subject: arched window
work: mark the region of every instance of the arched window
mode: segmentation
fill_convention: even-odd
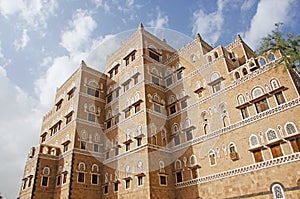
[[[218,54],[215,50],[214,54],[214,58],[218,58]]]
[[[285,199],[284,192],[282,185],[278,183],[276,183],[272,185],[271,190],[273,194],[274,198],[275,199]]]
[[[100,170],[99,169],[98,165],[94,164],[93,164],[92,168],[92,172],[96,173]]]
[[[295,133],[297,133],[297,129],[294,123],[290,122],[289,122],[285,124],[285,130],[287,135],[297,134]]]
[[[181,169],[181,161],[180,160],[176,160],[175,165],[175,170]]]
[[[248,73],[247,69],[245,68],[243,68],[242,71],[243,75],[247,75]]]
[[[249,139],[250,147],[254,147],[259,145],[258,137],[255,135],[251,135]]]
[[[271,62],[275,60],[276,58],[274,54],[272,53],[270,53],[269,56],[269,61]]]
[[[225,115],[224,117],[223,115],[222,121],[223,123],[223,127],[225,127],[229,125],[229,118]]]
[[[237,98],[238,100],[238,104],[244,104],[245,102],[244,97],[241,93]]]
[[[191,122],[189,118],[186,118],[184,125],[185,128],[189,128],[191,126]]]
[[[173,95],[171,96],[170,96],[168,101],[170,105],[171,104],[173,103],[177,100],[175,100],[175,96]]]
[[[163,161],[160,160],[159,163],[160,172],[163,173],[165,172],[165,168],[164,170],[165,165]]]
[[[230,143],[229,146],[229,153],[236,153],[237,152],[236,147],[237,146],[233,143]]]
[[[209,153],[208,157],[209,155],[209,161],[211,166],[215,165],[216,163],[216,156],[214,150],[210,150]]]
[[[140,100],[140,92],[136,92],[135,97],[135,101],[136,101]]]
[[[220,76],[218,72],[215,72],[211,74],[210,81],[213,81],[219,78]]]
[[[264,58],[260,58],[259,63],[260,61],[260,66],[265,66],[266,64],[266,60]]]
[[[275,89],[279,88],[279,84],[278,80],[274,78],[274,79],[271,80],[270,83],[273,89]]]
[[[257,87],[253,89],[252,92],[252,97],[254,98],[261,97],[259,96],[263,95],[263,91],[262,88],[258,87]]]
[[[85,171],[85,169],[86,167],[84,162],[80,162],[78,165],[78,170],[81,171]]]
[[[197,164],[197,159],[195,155],[193,155],[195,154],[191,155],[190,160],[190,164],[193,165]]]
[[[240,76],[239,72],[235,72],[235,79],[239,79],[240,77]]]
[[[212,61],[212,58],[209,54],[207,58],[209,63],[210,62]]]
[[[48,167],[44,167],[42,173],[44,175],[50,175],[50,168]]]
[[[172,130],[173,130],[173,134],[174,134],[178,133],[179,129],[179,125],[178,124],[174,124]]]
[[[266,133],[266,135],[268,142],[278,139],[278,136],[275,130],[271,129],[268,129]]]

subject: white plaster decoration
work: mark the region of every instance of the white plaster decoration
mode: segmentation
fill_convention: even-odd
[[[210,175],[205,176],[195,179],[190,180],[175,184],[175,188],[178,189],[205,183],[217,180],[228,178],[230,177],[249,173],[268,168],[293,162],[299,161],[300,159],[300,152],[296,153],[294,153],[289,155],[283,156],[273,159],[268,160],[266,161],[253,164],[242,167],[241,167],[226,171],[217,173]]]

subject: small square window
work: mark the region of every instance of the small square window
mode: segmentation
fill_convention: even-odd
[[[64,152],[68,151],[68,144],[65,144],[63,148],[63,152]]]
[[[154,111],[159,112],[157,113],[161,113],[161,106],[160,105],[155,103],[154,106]]]
[[[115,125],[119,123],[119,115],[118,115],[114,117],[114,121]]]
[[[118,192],[119,188],[119,183],[114,183],[114,192]]]
[[[98,144],[94,144],[94,152],[99,152],[99,145]]]
[[[138,176],[137,180],[138,184],[138,186],[142,186],[143,184],[143,176]]]
[[[137,146],[141,146],[142,142],[142,138],[137,138]]]
[[[66,124],[70,123],[72,120],[72,113],[71,113],[67,115],[66,118]]]
[[[48,186],[48,179],[50,179],[46,176],[43,176],[42,179],[42,186]]]
[[[187,99],[185,99],[181,101],[181,109],[183,109],[187,107]]]
[[[108,129],[112,126],[112,122],[111,119],[107,121],[106,124],[106,129]]]
[[[160,185],[167,185],[167,177],[165,176],[160,176]]]
[[[94,174],[92,174],[92,184],[98,184],[98,175]]]
[[[126,179],[125,182],[125,188],[128,189],[130,188],[130,179]]]
[[[177,76],[177,80],[181,80],[183,77],[183,71],[181,69],[179,72],[178,70]]]
[[[110,103],[111,102],[113,98],[112,99],[112,94],[111,94],[107,96],[107,103]]]
[[[109,159],[109,154],[110,156],[109,151],[107,151],[105,157],[107,159]]]
[[[105,185],[104,188],[104,194],[108,194],[108,185]]]
[[[152,83],[154,83],[156,85],[160,85],[159,82],[159,78],[154,76],[152,76]]]
[[[84,182],[85,174],[81,172],[79,172],[78,175],[78,182],[84,183],[82,182]]]
[[[93,122],[97,121],[96,120],[96,118],[95,114],[89,113],[88,114],[88,121]]]
[[[126,151],[129,151],[130,149],[130,143],[127,143],[126,146]]]
[[[130,109],[129,109],[125,111],[125,118],[128,118],[130,115]]]
[[[166,85],[169,86],[173,83],[172,77],[170,77],[166,79]]]
[[[95,97],[99,97],[99,90],[94,89],[92,88],[88,88],[87,90],[87,94],[88,94]]]
[[[176,107],[177,106],[173,105],[168,109],[170,110],[170,114],[172,114],[176,113]]]
[[[135,112],[136,114],[139,110],[140,112],[140,103],[139,103],[135,105]]]
[[[86,142],[85,141],[81,141],[80,144],[80,148],[84,150],[86,150],[87,146],[86,148]]]

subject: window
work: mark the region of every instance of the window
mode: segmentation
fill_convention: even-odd
[[[256,163],[264,161],[263,160],[263,158],[261,149],[254,151],[253,152],[253,156]]]
[[[88,113],[88,121],[93,122],[97,121],[96,120],[96,115],[91,113]]]
[[[180,137],[179,136],[181,135],[178,134],[174,136],[174,145],[176,146],[180,144]]]
[[[131,57],[131,61],[134,61],[135,59],[135,53],[132,53]]]
[[[48,179],[50,179],[46,176],[42,176],[42,186],[46,186],[44,187],[48,186]]]
[[[177,172],[176,175],[176,182],[179,183],[183,181],[182,174],[181,170],[180,172]]]
[[[63,148],[63,152],[64,152],[68,151],[68,144],[65,144]]]
[[[138,82],[138,75],[137,75],[133,77],[134,83],[135,86]]]
[[[119,155],[119,148],[117,148],[119,147],[115,148],[115,156]]]
[[[46,139],[46,134],[44,134],[41,138],[41,143],[45,141]]]
[[[161,113],[161,106],[158,104],[154,103],[154,111],[159,112],[157,113]]]
[[[249,139],[250,147],[254,147],[259,145],[259,143],[258,139],[256,135],[251,135]]]
[[[243,120],[244,119],[249,117],[249,113],[247,107],[242,108],[240,109]]]
[[[262,66],[266,65],[266,62],[264,58],[260,58],[260,60],[259,61],[261,66]]]
[[[99,90],[94,89],[92,88],[88,88],[87,90],[87,94],[88,94],[95,97],[99,97]]]
[[[198,178],[198,171],[197,167],[191,169],[191,174],[193,179]]]
[[[177,72],[177,80],[181,80],[183,77],[183,71],[181,70]]]
[[[216,164],[216,159],[215,154],[213,150],[210,150],[209,153],[209,157],[210,165],[213,166]]]
[[[110,103],[112,100],[112,94],[111,94],[107,96],[107,103]]]
[[[127,143],[125,146],[126,151],[129,151],[130,149],[130,143]]]
[[[111,119],[107,121],[106,124],[106,129],[108,129],[112,126],[112,122]]]
[[[187,107],[187,99],[185,99],[181,101],[181,109],[183,109]]]
[[[217,83],[210,85],[212,86],[212,90],[214,94],[215,93],[221,90],[221,82],[217,82]]]
[[[159,62],[159,55],[158,55],[151,51],[149,51],[149,57],[150,57],[155,60]]]
[[[125,59],[125,64],[126,66],[129,65],[129,57]]]
[[[99,145],[98,144],[94,144],[94,148],[93,146],[94,150],[94,152],[99,152]]]
[[[117,99],[119,96],[119,88],[115,90],[115,93]]]
[[[67,180],[67,173],[64,173],[63,176],[63,184],[65,184]]]
[[[267,99],[262,99],[264,100],[261,100],[257,102],[255,102],[255,106],[257,113],[259,113],[269,109],[268,102],[267,104]]]
[[[123,89],[125,93],[128,89],[129,91],[129,82],[126,84],[125,84],[123,88],[125,89]]]
[[[142,138],[137,138],[137,146],[141,146],[142,142]]]
[[[272,79],[270,82],[273,89],[275,89],[279,88],[279,84],[277,79]]]
[[[176,113],[176,105],[172,105],[169,109],[170,113],[170,115]]]
[[[72,118],[73,112],[69,113],[66,117],[66,124],[70,123],[72,120]]]
[[[72,99],[74,95],[75,88],[71,89],[67,94],[68,94],[68,101]]]
[[[50,131],[51,137],[53,135],[60,130],[61,126],[61,121],[59,121],[59,122],[55,124],[55,125],[50,128],[50,129],[51,133]]]
[[[96,174],[92,174],[91,179],[92,177],[92,184],[98,184],[98,175]]]
[[[278,144],[270,146],[271,153],[273,158],[277,158],[278,157],[283,156],[282,150],[280,144]]]
[[[233,160],[234,161],[239,159],[235,144],[231,143],[229,146],[229,151],[230,155],[229,153],[231,160]]]
[[[208,126],[209,128],[208,124],[204,124],[203,126],[204,134],[206,135],[209,131]]]
[[[114,192],[118,192],[119,188],[119,183],[117,182],[115,183],[114,184]]]
[[[59,186],[61,183],[61,176],[59,176],[61,175],[57,176],[57,181],[56,186]]]
[[[248,73],[247,69],[245,68],[243,68],[242,71],[243,75],[247,75]]]
[[[128,189],[130,188],[130,179],[126,179],[125,182],[125,188]]]
[[[166,85],[169,86],[173,83],[172,76],[166,79]]]
[[[130,109],[126,109],[128,110],[125,110],[125,118],[128,118],[130,115]]]
[[[106,160],[110,158],[109,157],[110,154],[108,150],[105,155],[105,158]]]
[[[117,115],[115,117],[115,124],[118,124],[120,121],[120,117],[121,116]]]
[[[235,72],[235,79],[239,79],[240,77],[240,76],[239,72]]]
[[[167,177],[165,176],[161,176],[159,177],[160,181],[160,185],[167,185]]]
[[[271,62],[275,60],[275,57],[273,53],[270,53],[269,56],[269,61]]]
[[[294,153],[299,152],[300,152],[300,139],[298,136],[297,138],[290,140],[290,143]]]
[[[104,188],[104,194],[108,194],[108,185],[105,185]]]
[[[283,187],[279,184],[277,183],[275,183],[271,188],[274,198],[275,199],[285,199]]]
[[[275,93],[275,95],[276,101],[278,105],[285,103],[285,99],[283,95],[283,92],[281,91],[277,93]]]
[[[31,187],[32,179],[32,177],[29,177],[28,186],[29,187]]]
[[[85,141],[81,141],[80,144],[80,149],[86,150],[87,146],[86,148],[86,142]]]
[[[156,85],[160,85],[159,82],[159,78],[154,76],[152,76],[152,83],[154,83]]]
[[[193,139],[193,135],[192,130],[188,130],[190,131],[186,131],[186,137],[187,141],[189,141]]]
[[[63,100],[61,99],[56,105],[56,111],[58,111],[62,106],[62,104]]]
[[[274,140],[278,139],[278,137],[276,131],[272,129],[269,129],[266,133],[266,135],[268,142],[274,141]]]
[[[140,112],[140,103],[139,103],[135,105],[135,112],[136,114],[139,110]]]
[[[142,186],[143,184],[143,176],[138,176],[137,179],[137,184],[138,186]]]
[[[285,130],[287,134],[287,135],[291,135],[297,133],[297,131],[296,127],[294,123],[289,122],[289,124],[288,122],[285,126]]]

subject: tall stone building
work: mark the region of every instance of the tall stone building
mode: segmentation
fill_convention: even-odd
[[[43,117],[39,146],[31,148],[26,164],[19,198],[55,199],[62,198],[95,198],[158,198],[162,199],[213,198],[300,198],[300,136],[299,75],[298,71],[286,68],[283,64],[280,52],[269,52],[264,56],[257,56],[239,36],[226,47],[221,46],[213,47],[206,43],[198,33],[194,40],[177,50],[145,30],[141,24],[136,32],[123,42],[117,50],[107,58],[105,74],[90,68],[83,62],[73,74],[56,92],[54,107]]]

